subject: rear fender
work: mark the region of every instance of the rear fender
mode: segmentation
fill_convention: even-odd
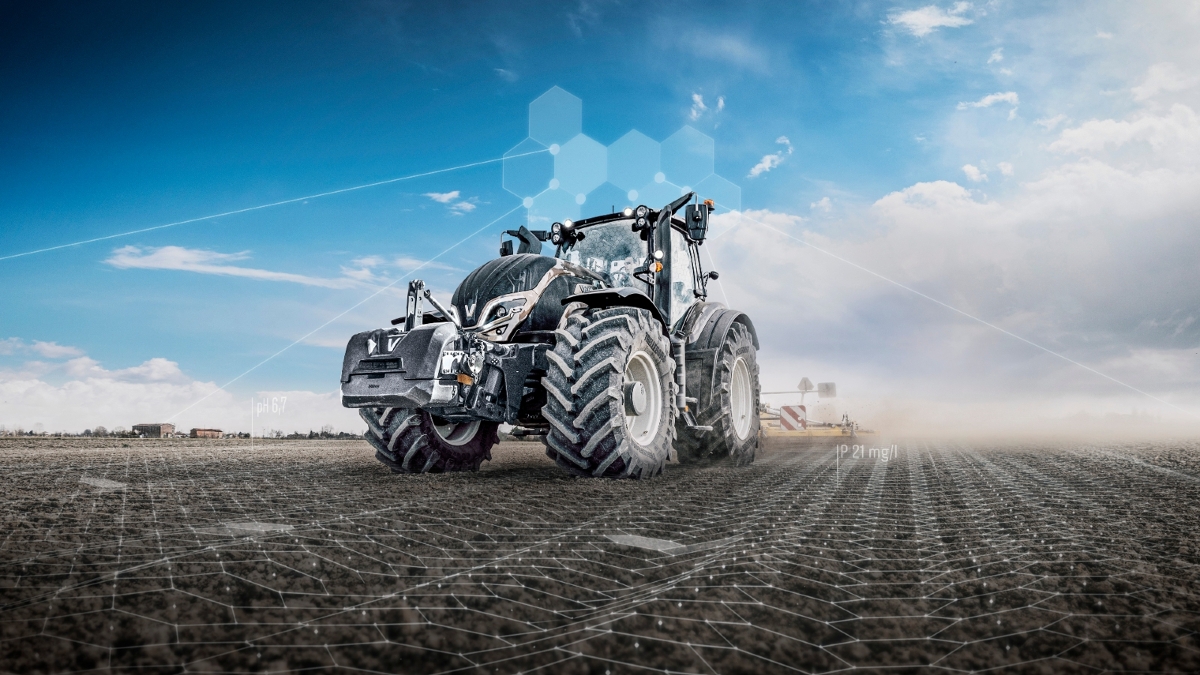
[[[756,331],[749,317],[743,312],[728,309],[717,303],[704,303],[708,306],[698,308],[690,331],[685,331],[689,338],[686,347],[686,356],[688,396],[696,398],[700,409],[708,409],[716,385],[715,360],[735,322],[746,326],[750,333],[755,349],[760,347]]]

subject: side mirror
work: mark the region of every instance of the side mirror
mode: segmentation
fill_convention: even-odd
[[[707,200],[706,202],[699,204],[688,204],[685,210],[685,220],[687,224],[688,232],[690,238],[696,241],[703,241],[706,236],[708,228],[708,221],[711,205]]]
[[[502,257],[510,256],[514,254],[513,242],[510,240],[505,240],[500,243],[499,255]]]
[[[549,231],[531,231],[526,226],[522,226],[517,230],[506,230],[505,234],[519,239],[521,243],[517,249],[516,253],[524,254],[528,253],[541,254],[542,243],[550,237]],[[501,251],[501,256],[506,255],[504,244],[502,244]],[[508,249],[511,256],[511,242],[508,242]]]

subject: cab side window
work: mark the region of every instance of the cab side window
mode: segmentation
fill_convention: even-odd
[[[672,227],[671,232],[670,307],[669,323],[673,326],[681,319],[689,307],[696,302],[694,277],[691,267],[691,258],[686,237]]]

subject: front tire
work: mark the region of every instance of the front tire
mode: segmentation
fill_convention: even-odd
[[[660,475],[670,455],[675,438],[674,361],[669,355],[670,344],[657,320],[645,309],[618,307],[571,314],[557,331],[555,348],[547,353],[548,369],[543,382],[548,398],[542,414],[551,427],[545,439],[547,454],[570,475],[642,479]]]
[[[677,456],[682,463],[703,464],[727,459],[739,467],[754,462],[759,443],[760,420],[758,411],[760,394],[759,375],[754,344],[748,328],[743,323],[733,323],[716,357],[714,365],[713,390],[707,398],[707,408],[696,412],[699,425],[712,426],[713,430],[705,433],[693,431],[680,424]],[[707,381],[695,386],[710,386]],[[690,391],[694,384],[689,380],[688,387]]]
[[[433,473],[478,470],[483,461],[491,459],[491,449],[498,441],[498,423],[477,420],[465,423],[454,423],[435,417],[424,411],[395,408],[362,408],[359,415],[369,424],[364,436],[376,451],[376,458],[396,473]]]

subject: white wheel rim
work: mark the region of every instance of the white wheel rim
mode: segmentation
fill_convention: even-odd
[[[440,440],[448,445],[455,446],[461,446],[470,442],[475,436],[481,423],[478,419],[470,422],[460,423],[447,422],[439,425],[435,420],[433,424],[436,433]]]
[[[752,392],[749,370],[744,358],[737,358],[734,364],[731,375],[730,394],[731,421],[736,436],[743,441],[748,437],[751,424],[753,411]]]
[[[631,357],[624,371],[624,384],[639,382],[646,392],[646,405],[644,413],[639,415],[630,415],[626,409],[625,426],[631,439],[639,445],[645,446],[651,444],[656,438],[662,414],[662,393],[658,370],[649,354],[643,351],[637,351]],[[624,396],[621,403],[624,409]]]

